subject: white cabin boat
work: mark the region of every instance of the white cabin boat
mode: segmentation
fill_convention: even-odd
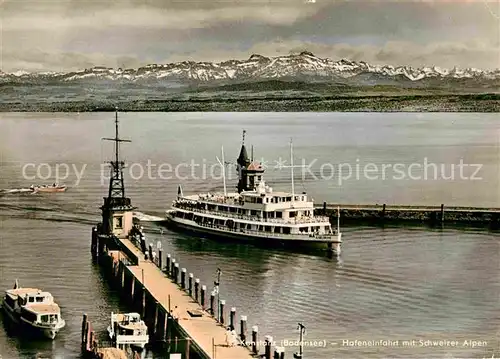
[[[6,291],[3,299],[2,306],[4,311],[14,324],[21,326],[25,329],[29,329],[33,334],[50,339],[54,339],[59,331],[65,327],[65,320],[62,319],[60,308],[54,301],[53,297],[50,292],[45,292],[37,288],[20,288],[17,282],[14,288]]]
[[[255,241],[263,245],[324,247],[338,256],[341,252],[342,234],[339,227],[339,218],[337,218],[337,228],[332,228],[329,217],[314,215],[314,204],[305,192],[299,194],[295,193],[293,186],[293,154],[291,150],[292,188],[292,192],[276,192],[270,187],[266,185],[263,176],[264,169],[259,162],[249,160],[244,142],[238,159],[239,175],[238,192],[232,193],[226,193],[225,175],[223,171],[224,185],[224,193],[216,194],[197,194],[184,196],[180,185],[177,198],[173,201],[172,208],[166,212],[167,223],[182,231],[188,231],[203,235],[210,235],[215,238],[225,238]]]
[[[139,313],[126,313],[122,314],[118,313],[111,313],[111,323],[108,329],[109,337],[116,345],[118,347],[129,345],[141,349],[143,349],[149,341],[148,329],[141,317]]]

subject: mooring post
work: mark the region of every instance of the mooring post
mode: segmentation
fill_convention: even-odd
[[[444,221],[444,204],[441,204],[441,211],[440,218],[442,224]]]
[[[90,348],[88,349],[93,350],[94,345],[95,335],[94,331],[90,331],[90,333],[89,335],[87,348]]]
[[[200,279],[198,278],[196,278],[194,288],[195,286],[195,301],[198,302],[199,300],[199,291]]]
[[[148,247],[149,256],[149,260],[153,261],[153,245],[151,242]]]
[[[155,338],[157,338],[158,332],[157,327],[158,329],[159,313],[159,305],[158,301],[156,301],[154,297],[151,296],[150,306],[154,306],[153,310],[152,308],[151,310],[153,314],[152,321],[152,332]],[[153,311],[154,308],[154,313]]]
[[[95,258],[97,255],[97,250],[98,246],[97,241],[97,229],[96,227],[92,227],[91,242],[91,253],[93,258]]]
[[[215,303],[215,295],[216,295],[215,291],[213,291],[211,292],[210,301],[210,310],[209,310],[211,315],[214,315],[215,311],[214,309]]]
[[[252,346],[251,344],[252,349],[252,353],[256,355],[258,354],[258,348],[257,344],[258,334],[258,326],[253,326],[252,329]]]
[[[185,358],[190,358],[190,338],[186,338],[186,343],[185,354]]]
[[[181,273],[181,285],[182,289],[186,289],[186,270],[187,272],[186,268],[182,268]]]
[[[172,279],[172,277],[175,277],[175,267],[176,261],[174,257],[171,261],[170,275]]]
[[[189,296],[193,297],[192,296],[193,277],[193,273],[189,273],[188,284],[188,288]]]
[[[264,342],[265,348],[265,358],[268,359],[272,359],[271,356],[271,351],[273,339],[271,335],[270,337],[269,335],[265,337],[265,344]]]
[[[235,329],[235,325],[236,309],[235,307],[232,307],[230,311],[230,326],[231,330],[233,330]]]
[[[167,275],[169,275],[171,263],[171,254],[167,254],[166,261],[166,271]]]
[[[325,200],[323,203],[323,215],[326,215],[326,212],[327,204]]]
[[[225,322],[224,314],[225,300],[220,300],[220,304],[219,313],[220,313],[219,318],[220,316],[219,320],[221,324],[224,324]]]
[[[163,269],[163,263],[162,259],[163,253],[162,249],[158,249],[158,266],[161,272]]]
[[[85,313],[84,312],[82,321],[81,336],[81,341],[83,347],[85,340],[85,335],[88,318],[87,314]]]
[[[175,266],[175,283],[178,284],[179,282],[179,263],[176,263]]]
[[[142,291],[141,289],[142,294],[140,306],[141,308],[141,316],[144,318],[146,314],[146,289],[144,283],[142,283]]]
[[[385,218],[386,206],[385,202],[383,205],[382,214],[382,218]]]
[[[276,347],[274,353],[274,359],[285,359],[285,351],[284,347]]]
[[[240,338],[243,344],[246,345],[247,324],[247,316],[241,316],[240,321]]]
[[[200,303],[204,311],[205,308],[205,304],[206,290],[206,285],[202,285],[201,290],[200,299]]]

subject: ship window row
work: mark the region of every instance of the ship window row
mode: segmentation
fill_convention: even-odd
[[[31,303],[43,303],[44,299],[45,298],[40,296],[34,297],[30,296],[29,298],[28,296],[28,302]]]
[[[220,227],[225,227],[229,228],[233,230],[249,230],[263,232],[286,234],[291,234],[291,227],[281,226],[275,226],[256,224],[235,222],[231,220],[212,218],[189,214],[186,214],[199,224]],[[327,224],[326,226],[321,226],[299,227],[299,233],[312,233],[321,231],[323,229],[328,232],[330,228]],[[179,216],[182,217],[183,213],[179,211]]]
[[[246,196],[245,202],[250,203],[256,203],[260,204],[265,203],[278,203],[291,202],[292,200],[292,196],[284,197],[252,197],[248,196],[247,198]],[[294,196],[293,199],[295,201],[304,201],[306,200],[306,196]]]
[[[283,218],[283,211],[266,211],[256,210],[250,209],[252,210],[247,210],[242,208],[238,208],[219,206],[215,206],[213,207],[208,207],[208,211],[217,211],[221,212],[232,213],[242,215],[257,216],[261,216],[265,219],[272,219],[274,218],[279,219]],[[306,217],[312,216],[312,211],[305,211],[287,211],[289,218],[293,218],[297,217],[301,214]],[[177,212],[176,216],[181,216],[182,212]],[[192,217],[188,218],[186,219],[192,219]],[[226,210],[230,208],[232,210]],[[189,214],[192,215],[192,213]]]
[[[45,314],[40,317],[41,322],[44,323],[53,323],[57,322],[58,318],[58,315],[56,314]]]

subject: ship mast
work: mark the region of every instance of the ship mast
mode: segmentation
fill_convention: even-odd
[[[115,142],[115,160],[109,162],[111,166],[111,172],[108,195],[108,198],[125,198],[125,190],[123,172],[123,168],[125,167],[125,163],[119,159],[119,146],[120,142],[132,142],[129,140],[119,138],[118,119],[118,111],[116,108],[115,113],[115,138],[104,138],[102,139]]]
[[[294,200],[294,193],[295,195],[294,188],[294,172],[293,167],[294,169],[293,156],[293,143],[291,138],[290,140],[290,158],[291,166],[290,164],[291,172],[291,177],[292,195],[292,203]]]
[[[224,196],[228,195],[227,194],[226,185],[225,166],[224,151],[223,146],[221,146],[221,150],[222,164],[222,172],[223,178]]]
[[[340,233],[340,206],[338,206],[337,217],[337,233]]]
[[[223,182],[224,196],[227,196],[226,179],[225,171],[225,167],[226,163],[224,157],[224,150],[222,145],[221,148],[221,161],[217,156],[216,158],[219,163],[221,166],[222,170]]]

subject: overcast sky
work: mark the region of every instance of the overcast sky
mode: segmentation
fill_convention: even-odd
[[[498,0],[377,1],[295,0],[86,0],[0,0],[1,58],[1,69],[7,72],[20,70],[35,71],[69,71],[93,66],[136,67],[150,63],[163,63],[187,60],[202,61],[220,61],[228,59],[245,59],[254,53],[270,56],[284,55],[306,49],[318,56],[336,59],[344,58],[380,64],[422,66],[500,68],[500,4]]]

